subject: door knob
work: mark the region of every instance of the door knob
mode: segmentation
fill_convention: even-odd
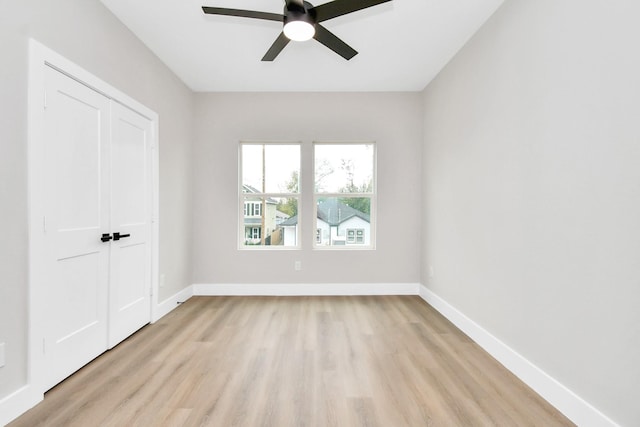
[[[113,240],[116,241],[120,240],[122,238],[130,237],[130,235],[129,233],[125,234],[122,234],[118,232],[114,232],[113,235]]]
[[[112,236],[111,236],[107,233],[103,233],[101,237],[101,241],[103,242],[107,242],[113,238]]]

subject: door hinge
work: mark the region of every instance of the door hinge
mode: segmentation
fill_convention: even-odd
[[[43,108],[46,109],[47,107],[47,92],[46,90],[44,91]]]
[[[153,287],[150,287],[149,292],[150,290],[150,295],[152,298],[153,294]]]
[[[47,233],[47,227],[46,216],[43,216],[43,232]]]

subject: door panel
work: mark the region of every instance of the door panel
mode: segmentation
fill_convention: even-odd
[[[115,302],[115,307],[120,311],[130,309],[132,305],[139,303],[146,297],[149,292],[145,287],[148,281],[145,263],[139,261],[145,259],[147,249],[146,244],[142,243],[128,245],[122,244],[118,249],[120,260],[120,264],[115,278],[119,284]]]
[[[102,124],[110,120],[110,103],[109,99],[55,70],[45,66],[45,83],[47,98],[45,113],[45,160],[44,185],[46,197],[45,204],[45,241],[47,257],[47,273],[49,281],[45,297],[47,302],[45,342],[45,358],[48,364],[46,383],[48,387],[53,386],[104,351],[107,344],[107,315],[109,246],[99,240],[100,234],[108,232],[108,181],[109,129]]]
[[[150,321],[151,263],[151,166],[151,121],[127,108],[117,103],[112,103],[112,125],[111,216],[112,230],[128,236],[111,243],[110,320],[109,347],[115,345]]]
[[[59,305],[55,308],[62,313],[73,313],[73,315],[59,315],[51,319],[57,332],[56,335],[56,345],[75,338],[76,333],[86,328],[91,328],[95,326],[100,316],[100,305],[104,303],[100,299],[100,293],[95,291],[99,289],[102,280],[99,276],[101,258],[99,252],[95,252],[64,259],[57,259],[57,279],[64,284],[64,289],[72,297],[66,298],[60,298]]]
[[[101,223],[101,192],[96,190],[101,186],[101,174],[104,168],[101,150],[105,135],[101,135],[101,126],[103,115],[108,114],[108,106],[106,98],[100,96],[85,88],[59,87],[52,94],[55,98],[49,100],[48,114],[54,115],[59,114],[60,119],[56,124],[58,137],[54,143],[56,148],[46,157],[57,170],[55,183],[59,226],[61,230],[67,229],[74,230],[81,228],[94,228]],[[65,76],[60,75],[64,81]],[[72,81],[71,85],[78,83]]]

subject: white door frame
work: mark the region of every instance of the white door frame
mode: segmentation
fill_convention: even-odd
[[[28,154],[29,230],[29,250],[28,345],[27,382],[30,398],[35,403],[43,399],[45,390],[44,379],[45,359],[43,353],[44,323],[42,306],[46,303],[39,297],[41,288],[46,285],[44,240],[42,232],[44,226],[44,192],[40,184],[43,178],[44,145],[44,116],[43,111],[46,104],[44,76],[45,67],[51,67],[149,119],[152,123],[151,162],[152,196],[151,219],[152,223],[151,238],[151,310],[150,317],[152,322],[158,318],[157,308],[158,304],[159,234],[159,207],[158,114],[113,87],[72,62],[31,38],[29,42],[28,111]]]

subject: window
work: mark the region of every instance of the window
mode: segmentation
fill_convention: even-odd
[[[364,244],[364,240],[365,230],[363,229],[347,229],[347,244]]]
[[[255,248],[275,248],[298,247],[298,210],[300,194],[299,186],[300,168],[300,143],[254,143],[242,142],[240,146],[240,154],[239,229],[239,247],[244,249]]]
[[[262,204],[259,202],[246,202],[245,200],[244,207],[244,216],[247,217],[259,217],[261,216]]]
[[[315,248],[336,247],[366,249],[373,249],[375,245],[375,225],[374,221],[375,193],[375,174],[376,156],[374,143],[314,143],[314,165],[315,187],[314,199],[316,228],[318,232],[316,236]]]

